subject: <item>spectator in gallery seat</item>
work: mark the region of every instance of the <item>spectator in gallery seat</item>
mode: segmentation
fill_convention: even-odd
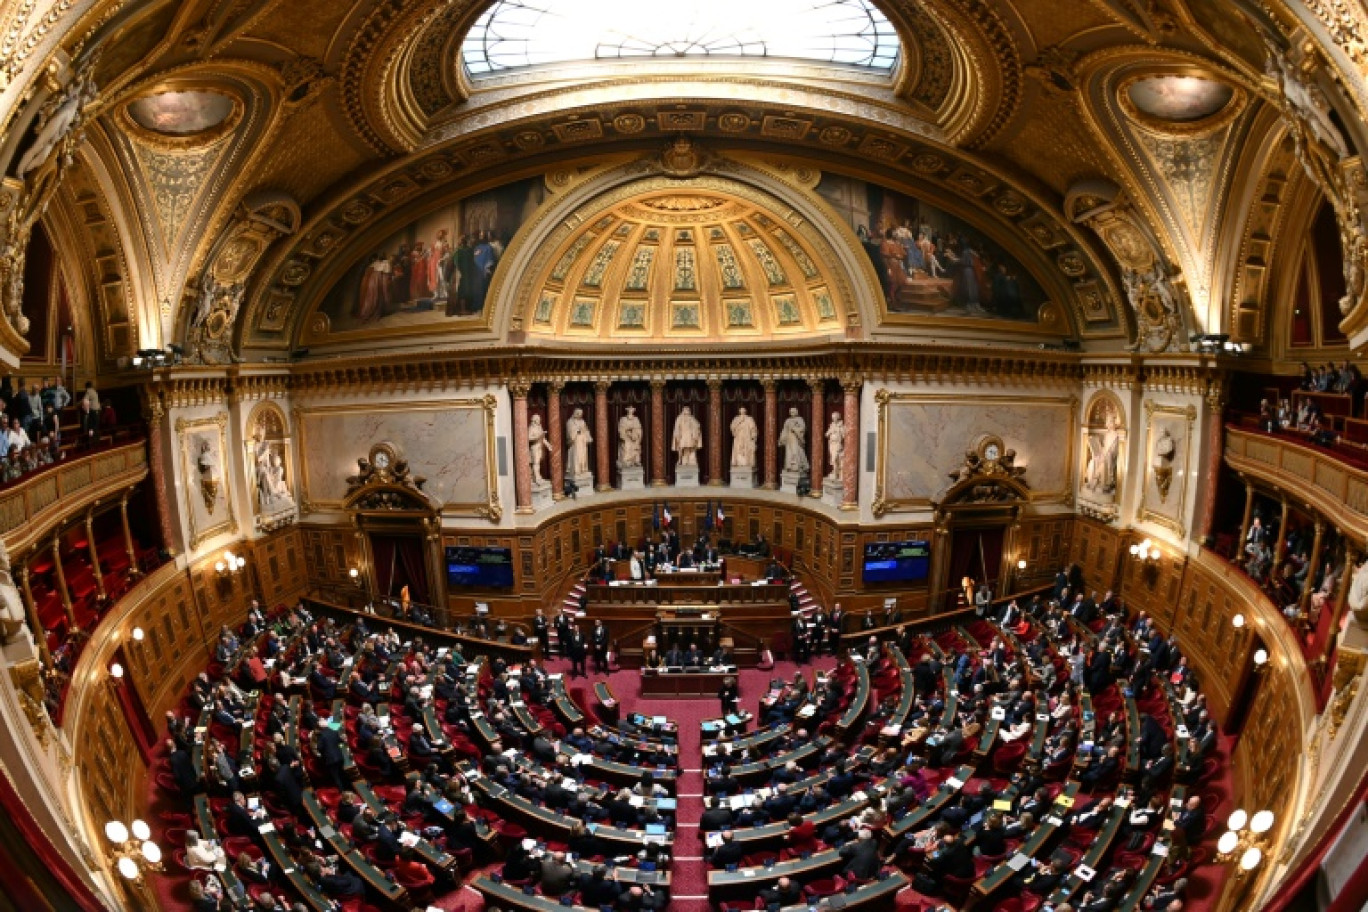
[[[714,868],[723,869],[731,865],[740,865],[744,859],[745,851],[741,844],[737,843],[731,830],[725,830],[722,834],[722,843],[711,851],[710,863]]]

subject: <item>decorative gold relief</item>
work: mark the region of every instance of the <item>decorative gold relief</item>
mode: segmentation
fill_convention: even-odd
[[[11,681],[18,693],[25,716],[33,732],[41,747],[46,750],[51,742],[54,734],[52,724],[45,707],[42,677],[42,669],[37,659],[31,659],[10,666]]]
[[[1136,516],[1137,520],[1153,522],[1181,538],[1185,535],[1185,517],[1186,497],[1189,486],[1192,429],[1197,413],[1197,407],[1160,404],[1148,398],[1144,405],[1146,417],[1146,442],[1145,453],[1147,476]]]
[[[218,535],[236,533],[238,529],[228,471],[226,426],[228,419],[227,412],[219,412],[212,417],[193,419],[178,418],[175,425],[181,457],[182,477],[187,488],[186,514],[190,533],[190,550]]]

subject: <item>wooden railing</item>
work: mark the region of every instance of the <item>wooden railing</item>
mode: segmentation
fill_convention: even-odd
[[[11,556],[24,551],[70,517],[94,503],[123,491],[145,478],[148,472],[146,441],[141,440],[97,451],[66,460],[21,478],[0,489],[0,532]]]
[[[1360,540],[1368,539],[1368,471],[1338,459],[1334,451],[1298,442],[1288,438],[1240,428],[1227,427],[1224,460],[1235,470],[1300,499],[1324,515],[1343,532]]]

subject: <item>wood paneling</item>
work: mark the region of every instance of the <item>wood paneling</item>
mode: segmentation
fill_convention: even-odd
[[[1127,533],[1112,526],[1085,518],[1076,518],[1074,524],[1070,554],[1070,562],[1080,566],[1086,587],[1102,590],[1115,589],[1117,584],[1118,559]]]

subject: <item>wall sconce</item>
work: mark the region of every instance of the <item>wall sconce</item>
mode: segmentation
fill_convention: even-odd
[[[125,670],[120,663],[114,662],[109,667],[109,674],[111,683],[115,685],[121,684],[125,674]]]
[[[1257,868],[1262,862],[1268,834],[1275,822],[1274,814],[1268,810],[1259,811],[1251,819],[1242,808],[1231,812],[1227,822],[1227,831],[1218,839],[1216,860],[1225,863],[1236,862],[1236,877],[1242,877]]]
[[[243,569],[246,564],[246,558],[235,555],[229,550],[224,552],[223,558],[215,563],[215,569],[218,574],[223,577],[229,577]]]
[[[1025,571],[1028,565],[1027,561],[1024,559],[1019,559],[1017,562],[1017,568],[1019,572]]]
[[[145,638],[145,631],[140,627],[134,627],[131,633],[132,639],[136,642],[142,642]]]
[[[1236,614],[1231,621],[1233,627],[1238,630],[1244,628],[1246,621],[1243,614]]]
[[[1138,560],[1142,562],[1152,562],[1157,563],[1161,553],[1159,549],[1153,543],[1150,539],[1147,538],[1138,544],[1132,544],[1129,549],[1129,553]]]
[[[359,588],[362,586],[362,581],[359,569],[355,567],[351,567],[348,571],[349,578],[353,585]]]
[[[162,870],[162,850],[151,838],[150,828],[144,821],[136,818],[129,827],[120,821],[111,819],[105,826],[105,834],[113,846],[112,857],[119,873],[129,881],[138,881],[144,872]]]
[[[1269,655],[1267,650],[1263,648],[1258,648],[1253,655],[1253,671],[1257,674],[1262,673],[1268,669]]]

